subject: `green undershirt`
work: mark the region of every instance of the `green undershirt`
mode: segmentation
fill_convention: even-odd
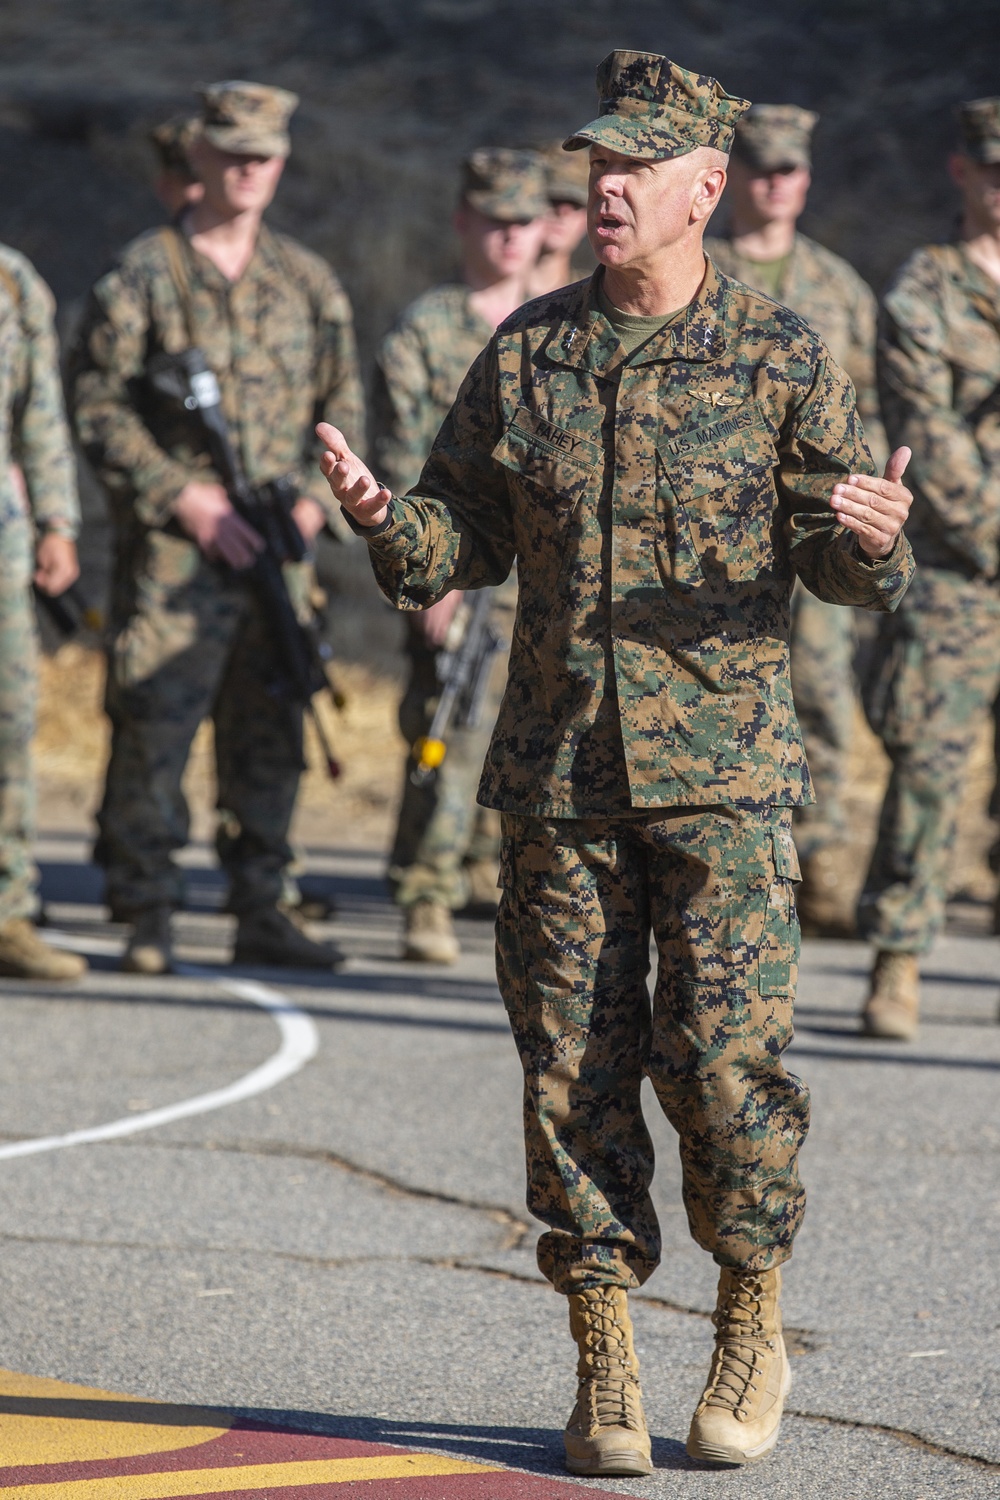
[[[790,252],[779,258],[762,262],[744,257],[748,266],[752,271],[752,275],[748,279],[754,288],[774,300],[779,300],[779,296],[791,256]]]
[[[610,324],[629,357],[669,324],[681,313],[685,311],[683,307],[666,316],[662,315],[644,316],[629,314],[619,309],[608,298],[601,283],[597,289],[597,299],[600,310]]]

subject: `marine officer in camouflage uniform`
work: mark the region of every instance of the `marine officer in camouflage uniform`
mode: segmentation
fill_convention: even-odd
[[[125,967],[155,973],[170,965],[170,915],[182,902],[182,875],[172,856],[188,839],[188,812],[180,784],[192,739],[202,718],[213,717],[218,781],[219,855],[230,882],[229,907],[237,916],[236,961],[329,967],[338,957],[332,946],[311,942],[282,906],[283,875],[290,858],[288,830],[303,762],[301,710],[285,689],[272,632],[244,572],[260,550],[260,538],[235,512],[212,464],[199,420],[150,386],[146,371],[152,357],[199,346],[219,381],[225,415],[251,484],[289,475],[301,495],[293,515],[307,543],[316,538],[330,502],[319,472],[313,425],[318,416],[342,418],[360,441],[362,400],[349,304],[334,274],[323,260],[262,223],[289,151],[288,120],[297,98],[283,90],[235,80],[205,90],[199,135],[187,150],[205,194],[178,222],[138,237],[94,288],[71,362],[74,419],[85,451],[108,492],[116,530],[108,698],[112,743],[95,857],[106,871],[108,899],[116,915],[134,924]],[[290,588],[302,600],[302,569],[288,568]]]
[[[471,364],[504,318],[525,300],[527,275],[537,261],[548,207],[543,166],[536,153],[483,147],[463,164],[462,190],[454,222],[461,248],[461,280],[434,288],[409,305],[380,347],[373,396],[373,446],[375,467],[394,493],[403,494],[415,483],[439,429]],[[476,790],[506,677],[506,651],[495,658],[478,725],[457,728],[449,734],[446,758],[432,781],[420,787],[411,780],[412,760],[405,765],[401,805],[388,873],[394,898],[405,914],[404,959],[454,964],[460,951],[451,912],[473,902],[495,901],[499,829],[496,816],[476,807]],[[463,596],[455,591],[427,611],[407,616],[406,637],[409,678],[400,709],[400,727],[412,747],[427,732],[441,691],[440,670],[446,652],[458,648],[469,607],[456,614]],[[493,615],[500,635],[507,639],[515,589],[510,583],[497,596]]]
[[[788,307],[808,322],[853,381],[868,446],[880,469],[888,456],[875,387],[876,299],[868,286],[847,262],[797,230],[811,182],[811,138],[818,116],[794,105],[754,104],[736,127],[726,198],[731,208],[728,238],[706,240],[706,249],[721,270]],[[851,611],[820,601],[799,582],[792,599],[791,666],[793,694],[817,800],[795,814],[795,832],[803,878],[797,899],[802,931],[815,935],[852,936],[859,876],[856,857],[848,842],[847,781],[856,707],[853,665],[855,638]]]
[[[587,228],[588,165],[586,159],[563,151],[561,138],[538,149],[544,165],[546,192],[549,203],[539,257],[528,278],[528,295],[532,297],[556,291],[579,277],[579,272],[574,274],[573,257],[585,239]]]
[[[0,244],[0,975],[22,978],[67,980],[77,978],[88,966],[80,956],[55,950],[41,940],[33,921],[38,909],[38,872],[32,859],[35,807],[31,754],[37,694],[37,637],[30,583],[52,596],[64,592],[79,576],[75,542],[80,522],[75,463],[65,416],[51,292],[26,257]]]
[[[880,632],[869,710],[893,763],[876,843],[859,907],[859,925],[877,950],[861,1028],[871,1036],[908,1039],[916,1033],[919,1007],[919,960],[942,925],[949,857],[969,754],[1000,682],[1000,136],[1000,97],[967,102],[960,107],[961,145],[949,164],[963,203],[957,239],[918,250],[899,270],[885,297],[879,345],[879,379],[883,413],[890,438],[912,447],[913,516],[910,533],[919,571],[892,628]]]
[[[519,594],[508,685],[484,772],[480,799],[503,811],[503,894],[498,919],[498,977],[524,1067],[529,1207],[549,1226],[538,1247],[540,1267],[569,1302],[581,1386],[566,1435],[567,1463],[578,1474],[644,1474],[651,1468],[626,1296],[656,1269],[661,1243],[649,1193],[654,1158],[639,1104],[644,1073],[679,1135],[689,1227],[721,1266],[715,1359],[687,1441],[691,1455],[730,1464],[762,1457],[775,1445],[788,1374],[778,1311],[779,1278],[804,1210],[796,1158],[808,1124],[808,1090],[781,1063],[791,1032],[798,943],[791,809],[809,799],[809,778],[792,703],[788,664],[789,602],[795,575],[828,602],[891,610],[910,578],[902,450],[879,480],[861,437],[853,386],[801,318],[719,273],[703,254],[702,234],[725,184],[728,147],[745,102],[657,55],[615,51],[598,68],[600,114],[566,144],[591,150],[590,239],[600,266],[592,280],[530,303],[505,321],[469,373],[412,494],[391,496],[328,426],[325,471],[367,542],[380,586],[401,608],[423,608],[452,589],[496,585],[517,558]],[[647,990],[651,933],[660,953],[652,1005]]]

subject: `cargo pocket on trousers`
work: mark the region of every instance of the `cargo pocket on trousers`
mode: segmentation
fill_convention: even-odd
[[[526,1004],[526,979],[520,927],[520,904],[516,887],[516,836],[505,828],[501,835],[499,854],[499,873],[500,896],[496,924],[496,960],[498,984],[505,1007],[512,1022],[518,1017],[523,1016]]]
[[[801,878],[797,855],[790,828],[778,827],[772,831],[772,846],[774,877],[769,887],[767,904],[759,955],[759,988],[762,995],[794,995],[797,979],[800,942],[799,926],[795,905],[795,885]]]

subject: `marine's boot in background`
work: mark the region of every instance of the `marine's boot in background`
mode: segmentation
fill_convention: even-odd
[[[784,1401],[792,1380],[782,1335],[779,1303],[781,1271],[747,1272],[724,1268],[720,1275],[717,1304],[713,1319],[716,1330],[716,1347],[708,1383],[693,1418],[686,1446],[689,1456],[716,1464],[741,1465],[767,1457],[777,1442]]]
[[[491,859],[476,859],[465,864],[464,871],[468,884],[468,898],[464,911],[471,916],[494,917],[500,900],[498,886],[499,870],[497,862]]]
[[[880,950],[876,954],[870,981],[870,992],[861,1015],[861,1031],[868,1037],[906,1041],[914,1039],[918,1030],[920,995],[918,954]]]
[[[80,955],[56,950],[43,941],[32,922],[27,918],[17,916],[0,925],[0,975],[14,978],[71,981],[80,977],[89,968],[86,960]]]
[[[332,969],[344,962],[345,955],[333,942],[316,942],[304,931],[304,922],[288,912],[280,905],[253,907],[239,914],[233,958],[234,964],[263,965],[273,967]]]
[[[592,1476],[642,1476],[652,1472],[650,1439],[644,1416],[626,1290],[613,1286],[592,1288],[569,1296],[570,1328],[579,1350],[577,1400],[564,1434],[567,1469],[574,1474]]]
[[[170,924],[172,913],[170,907],[157,905],[133,914],[133,928],[121,964],[122,970],[139,974],[154,975],[171,972],[173,960]]]
[[[856,935],[856,901],[859,887],[860,871],[856,854],[847,844],[829,844],[816,849],[801,858],[802,881],[797,892],[796,901],[802,936],[850,939]]]
[[[439,901],[422,899],[405,908],[405,926],[402,956],[404,960],[452,965],[457,962],[460,951],[450,908]]]

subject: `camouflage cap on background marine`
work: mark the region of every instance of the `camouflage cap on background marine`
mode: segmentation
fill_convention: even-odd
[[[1000,162],[1000,97],[989,97],[963,102],[958,106],[957,113],[961,127],[963,152],[972,159],[984,165]]]
[[[151,128],[148,133],[148,138],[154,149],[161,170],[165,172],[175,172],[193,181],[195,176],[186,153],[200,131],[201,123],[199,117],[183,113],[175,115]]]
[[[543,162],[546,180],[546,190],[550,203],[570,203],[580,207],[586,206],[588,199],[589,175],[589,164],[587,158],[576,153],[567,153],[561,139],[536,147]]]
[[[564,141],[564,150],[577,150],[598,143],[621,155],[646,159],[662,159],[684,154],[701,145],[729,152],[736,123],[749,107],[749,101],[728,94],[714,78],[685,70],[662,55],[620,50],[611,52],[597,68],[599,116]]]
[[[239,80],[231,80],[210,85],[199,91],[203,104],[201,132],[205,139],[222,150],[240,154],[287,157],[290,152],[288,123],[299,102],[297,95],[285,89]]]
[[[546,214],[549,209],[544,166],[538,152],[497,147],[477,149],[463,161],[461,195],[462,200],[481,213],[495,219],[508,222],[526,222]]]
[[[819,117],[813,112],[795,105],[753,104],[736,126],[732,155],[747,164],[754,171],[764,173],[776,171],[789,167],[811,167],[811,136]]]

